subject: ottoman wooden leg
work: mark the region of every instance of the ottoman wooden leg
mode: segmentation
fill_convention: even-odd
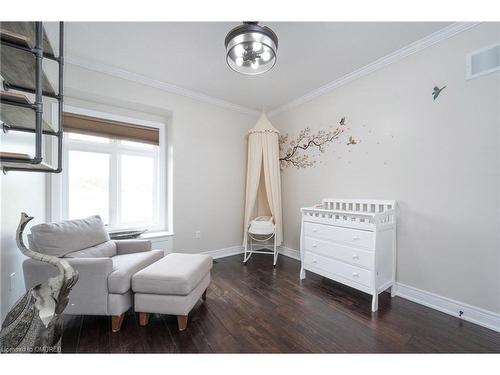
[[[142,326],[146,326],[148,324],[149,320],[149,313],[139,312],[139,325]]]
[[[206,298],[207,290],[207,289],[203,292],[202,296],[202,300],[206,300],[207,296]]]
[[[186,315],[187,316],[178,315],[177,318],[178,323],[178,327],[179,331],[183,331],[185,330],[187,326],[188,316]]]
[[[122,314],[118,316],[112,316],[112,332],[118,332],[121,328],[122,322],[123,324],[124,314]]]

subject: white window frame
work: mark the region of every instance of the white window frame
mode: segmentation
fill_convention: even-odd
[[[169,230],[167,226],[167,167],[166,152],[167,146],[166,133],[166,124],[153,122],[140,119],[65,105],[63,110],[68,113],[101,118],[106,120],[130,123],[159,129],[159,147],[155,157],[155,168],[158,172],[157,176],[158,180],[155,186],[158,199],[154,214],[157,221],[157,225],[148,225],[144,223],[135,223],[125,226],[116,226],[120,214],[119,210],[120,204],[120,191],[116,188],[120,173],[119,154],[128,155],[153,155],[153,154],[135,147],[122,145],[113,139],[110,143],[99,143],[91,144],[85,141],[69,140],[65,136],[63,144],[63,172],[59,174],[53,174],[49,187],[50,217],[50,221],[59,221],[67,218],[68,210],[68,198],[67,194],[68,178],[67,168],[68,164],[68,142],[71,142],[71,150],[102,152],[110,154],[110,167],[116,171],[110,169],[110,199],[109,226],[106,228],[110,231],[136,229],[141,229],[145,228],[152,232]],[[57,146],[52,144],[53,158],[57,153]],[[57,104],[52,109],[52,115],[57,117]],[[111,193],[114,189],[118,193],[114,198]]]

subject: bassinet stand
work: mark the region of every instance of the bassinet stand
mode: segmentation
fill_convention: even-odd
[[[277,243],[276,230],[276,226],[274,223],[273,228],[273,232],[268,234],[263,234],[269,236],[266,238],[261,238],[255,237],[262,234],[254,234],[249,231],[250,225],[247,231],[248,235],[247,240],[245,244],[244,263],[245,265],[253,253],[273,255],[273,266],[275,269],[278,257]],[[253,244],[252,240],[258,242],[262,242],[260,243],[266,242],[274,237],[273,247],[273,251],[267,250],[253,250]],[[248,243],[250,241],[250,248],[249,250]]]

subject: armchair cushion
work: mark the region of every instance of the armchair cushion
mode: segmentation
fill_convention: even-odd
[[[58,223],[47,223],[36,225],[31,228],[32,239],[38,251],[45,254],[61,257],[73,252],[95,246],[101,244],[110,240],[109,236],[100,217],[97,215],[83,219],[62,221]]]
[[[64,258],[91,258],[112,257],[117,254],[117,247],[114,241],[107,241],[100,244],[91,247],[66,254]]]
[[[153,250],[149,251],[128,254],[118,255],[111,258],[113,265],[113,270],[108,277],[108,289],[110,293],[122,294],[125,293],[131,289],[131,279],[134,274],[144,268],[160,259],[164,256],[164,252],[161,250]]]

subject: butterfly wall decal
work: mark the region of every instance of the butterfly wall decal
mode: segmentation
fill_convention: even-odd
[[[357,141],[351,136],[350,136],[348,141],[347,144],[348,145],[353,145],[357,144]]]

